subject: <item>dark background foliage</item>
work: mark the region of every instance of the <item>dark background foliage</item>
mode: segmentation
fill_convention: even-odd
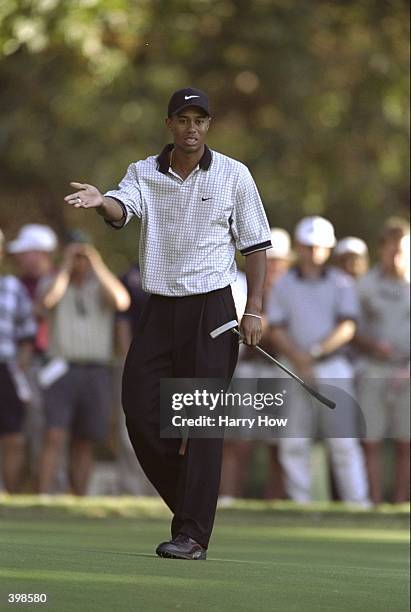
[[[136,223],[119,233],[112,232],[90,211],[67,210],[62,202],[70,180],[90,182],[104,190],[117,184],[130,161],[157,153],[168,138],[164,125],[165,109],[171,91],[190,84],[206,90],[212,100],[214,119],[209,145],[248,164],[261,191],[270,223],[292,231],[295,222],[304,214],[322,214],[335,223],[338,236],[358,235],[374,246],[380,224],[391,214],[408,215],[409,183],[408,179],[409,7],[405,0],[346,0],[342,1],[278,0],[5,0],[0,5],[0,126],[1,176],[0,225],[9,240],[23,222],[47,222],[62,234],[67,227],[86,226],[114,268],[120,270],[136,255]]]

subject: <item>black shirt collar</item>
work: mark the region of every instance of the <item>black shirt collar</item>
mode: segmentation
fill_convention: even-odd
[[[169,170],[170,164],[170,153],[175,146],[171,143],[165,146],[161,152],[157,157],[158,171],[166,175]],[[202,157],[199,162],[200,169],[204,170],[208,170],[210,166],[212,159],[212,154],[209,148],[205,145],[204,153]]]
[[[312,279],[307,279],[303,274],[300,266],[298,265],[297,265],[293,267],[293,270],[297,277],[302,280],[310,280]],[[319,278],[326,278],[329,273],[330,267],[328,266],[324,266],[321,272],[321,274]]]

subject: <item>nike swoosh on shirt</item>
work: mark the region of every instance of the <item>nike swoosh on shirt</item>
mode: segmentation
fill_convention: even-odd
[[[202,197],[202,201],[205,201],[213,199],[211,198],[213,197],[208,197],[206,198]]]
[[[190,100],[188,99],[194,98],[201,97],[198,95],[192,95],[188,96],[184,96],[185,100]]]

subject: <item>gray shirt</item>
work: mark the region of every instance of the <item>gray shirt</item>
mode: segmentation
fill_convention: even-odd
[[[361,310],[359,332],[377,341],[389,342],[394,348],[393,361],[410,359],[410,281],[385,276],[377,265],[358,281],[358,288]]]
[[[314,345],[324,340],[335,328],[338,323],[346,319],[357,320],[359,312],[358,301],[353,280],[343,272],[333,267],[326,267],[321,277],[317,279],[307,279],[302,276],[298,267],[292,269],[275,284],[270,295],[267,310],[267,317],[270,325],[284,327],[295,345],[301,350],[307,351]]]
[[[62,357],[69,361],[79,363],[91,363],[107,364],[113,356],[113,341],[115,308],[107,302],[100,284],[96,277],[92,273],[80,287],[70,283],[61,299],[52,310],[48,312],[49,322],[50,341],[48,353],[50,357]],[[39,295],[44,295],[53,280],[52,276],[44,279],[39,288]]]
[[[184,180],[169,167],[169,154],[174,145],[168,145],[159,156],[152,156],[130,165],[117,190],[109,190],[105,195],[117,199],[123,206],[125,218],[121,224],[111,223],[113,227],[121,227],[135,215],[141,219],[140,249],[139,256],[142,285],[145,292],[171,296],[183,296],[208,292],[227,286],[236,280],[235,252],[237,248],[244,255],[271,247],[271,234],[263,206],[257,189],[249,170],[242,163],[207,148],[198,165],[188,177]]]

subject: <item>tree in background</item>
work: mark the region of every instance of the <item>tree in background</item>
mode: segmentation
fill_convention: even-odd
[[[211,146],[248,164],[259,185],[271,223],[291,230],[298,219],[304,214],[323,214],[335,223],[339,235],[356,234],[371,242],[387,215],[408,213],[408,146],[409,34],[408,1],[350,0],[340,1],[276,0],[103,0],[4,0],[0,7],[0,131],[2,195],[0,206],[0,225],[11,235],[23,221],[48,222],[60,232],[75,221],[62,203],[69,179],[86,180],[105,189],[116,184],[130,161],[157,153],[168,137],[161,125],[170,92],[187,84],[206,89],[213,103],[215,119],[210,138]],[[135,231],[129,229],[110,237],[109,257],[113,266],[125,267],[125,261],[136,254]],[[84,225],[89,225],[103,251],[109,230],[84,215]]]

